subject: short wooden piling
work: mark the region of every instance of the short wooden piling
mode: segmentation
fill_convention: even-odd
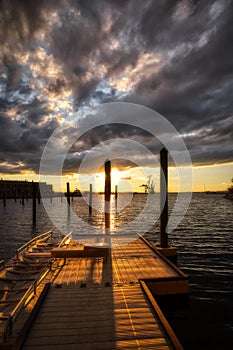
[[[25,199],[24,194],[24,193],[23,191],[21,204],[24,206]]]
[[[39,191],[38,196],[38,204],[40,204],[41,200],[40,202],[41,196]]]
[[[89,215],[92,215],[92,184],[90,184],[89,199]]]
[[[36,226],[36,183],[32,182],[32,196],[33,194],[32,203],[33,221],[33,225]]]
[[[168,177],[168,152],[164,147],[160,152],[160,213],[161,211],[160,218],[160,244],[161,248],[167,248],[168,246],[167,232],[168,214],[168,195],[167,191],[168,187],[167,181]]]
[[[3,206],[6,207],[6,199],[5,192],[3,192]]]
[[[118,187],[119,186],[115,185],[115,206],[117,206],[118,192]]]

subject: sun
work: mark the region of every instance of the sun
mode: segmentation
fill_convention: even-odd
[[[111,176],[112,184],[113,186],[118,185],[118,184],[121,180],[122,174],[117,168],[113,168],[111,171]]]
[[[129,190],[128,186],[129,187],[128,181],[125,181],[124,180],[124,171],[121,171],[116,168],[112,168],[111,171],[111,190],[114,191],[115,191],[115,186],[118,186],[118,191],[121,190],[125,191],[124,190],[128,191]],[[103,172],[99,172],[95,174],[94,187],[97,191],[103,191],[104,187],[105,179],[105,173]],[[120,185],[120,189],[119,187]]]

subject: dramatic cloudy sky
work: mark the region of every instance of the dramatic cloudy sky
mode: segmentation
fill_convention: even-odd
[[[1,175],[37,172],[44,147],[52,132],[63,122],[71,119],[74,113],[85,113],[86,108],[106,102],[119,101],[138,103],[154,109],[166,117],[177,129],[183,137],[190,152],[194,166],[232,163],[233,112],[233,2],[229,0],[209,1],[205,0],[144,0],[39,0],[0,0],[0,171]],[[134,129],[119,127],[114,129],[108,128],[109,136],[122,137],[122,131],[129,137],[148,140],[148,136]],[[106,135],[106,129],[88,137],[85,149],[81,148],[79,153],[80,159],[87,148],[99,142],[102,134]]]

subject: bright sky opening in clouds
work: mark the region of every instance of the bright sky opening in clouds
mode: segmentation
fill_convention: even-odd
[[[110,0],[76,1],[72,0],[30,1],[3,0],[0,5],[0,177],[4,179],[37,179],[42,152],[49,138],[57,127],[76,118],[85,118],[89,107],[108,102],[130,102],[149,107],[163,115],[177,130],[183,138],[190,153],[193,164],[193,191],[212,190],[226,190],[233,175],[233,25],[233,4],[231,0],[201,1],[184,0],[176,1],[158,1]],[[69,179],[75,189],[79,166],[87,153],[95,146],[108,138],[125,138],[135,140],[149,148],[156,156],[159,150],[157,141],[140,131],[123,125],[115,128],[110,125],[84,137],[70,153],[64,173],[64,183]],[[145,169],[150,169],[143,180],[142,172],[125,162],[119,169],[121,173],[114,170],[113,183],[120,180],[119,189],[126,190],[143,191],[142,185],[150,171],[155,174],[155,182],[158,183],[158,170],[152,158],[145,158]],[[171,167],[169,171],[169,191],[178,191],[176,170]],[[98,174],[98,191],[101,190],[101,174]],[[48,176],[47,182],[55,185],[52,176]],[[87,184],[90,180],[90,174],[86,174]]]
[[[225,191],[231,184],[230,178],[231,179],[233,167],[233,163],[227,164],[195,167],[193,167],[193,192],[214,191]],[[118,185],[118,192],[144,192],[145,188],[141,186],[147,183],[150,174],[155,183],[155,191],[159,192],[160,181],[159,178],[159,168],[154,167],[145,169],[133,168],[129,170],[121,170],[113,169],[112,174],[112,191],[115,192],[115,185]],[[63,190],[66,191],[66,183],[69,182],[71,190],[72,191],[79,187],[83,191],[89,191],[89,186],[92,182],[94,192],[104,192],[104,172],[78,175],[77,173],[62,176]],[[169,178],[168,187],[169,192],[179,192],[179,181],[176,168],[170,166],[168,174]],[[3,179],[14,180],[23,180],[27,179],[30,181],[38,181],[39,179],[38,175],[37,175],[26,172],[20,175],[5,175]],[[54,191],[59,191],[59,187],[57,181],[57,177],[51,176],[47,176],[47,182],[53,184]]]

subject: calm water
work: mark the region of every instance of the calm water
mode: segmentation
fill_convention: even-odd
[[[186,216],[175,231],[169,235],[170,242],[179,249],[178,265],[190,278],[190,303],[187,309],[168,310],[168,317],[177,334],[181,339],[185,349],[214,349],[218,350],[231,349],[233,344],[233,214],[233,202],[222,198],[220,194],[194,194]],[[0,202],[0,259],[9,260],[13,255],[18,247],[36,235],[52,228],[56,230],[44,210],[42,205],[37,205],[37,226],[35,230],[32,225],[32,204],[30,200],[23,206],[18,202],[16,203],[12,200],[8,200],[5,209]],[[158,203],[149,207],[140,225],[131,226],[132,221],[140,214],[146,202],[146,195],[136,195],[132,197],[126,197],[120,194],[118,201],[118,210],[126,200],[128,204],[124,210],[116,212],[113,202],[110,223],[112,232],[129,231],[140,226],[143,232],[147,230],[146,222],[153,220],[158,214]],[[71,202],[73,210],[87,223],[93,225],[93,233],[96,227],[104,232],[104,216],[98,210],[103,209],[102,199],[98,200],[94,195],[93,201],[95,205],[91,221],[88,214],[88,206],[82,198],[76,198]],[[66,202],[54,197],[52,205],[48,199],[47,204],[50,209],[55,220],[60,226],[64,232],[77,231],[77,224],[73,219],[63,221],[67,214]],[[156,223],[146,236],[152,241],[157,241],[159,229]],[[169,195],[169,207],[173,207],[176,197],[175,195]],[[78,226],[84,234],[88,229],[88,225]]]

